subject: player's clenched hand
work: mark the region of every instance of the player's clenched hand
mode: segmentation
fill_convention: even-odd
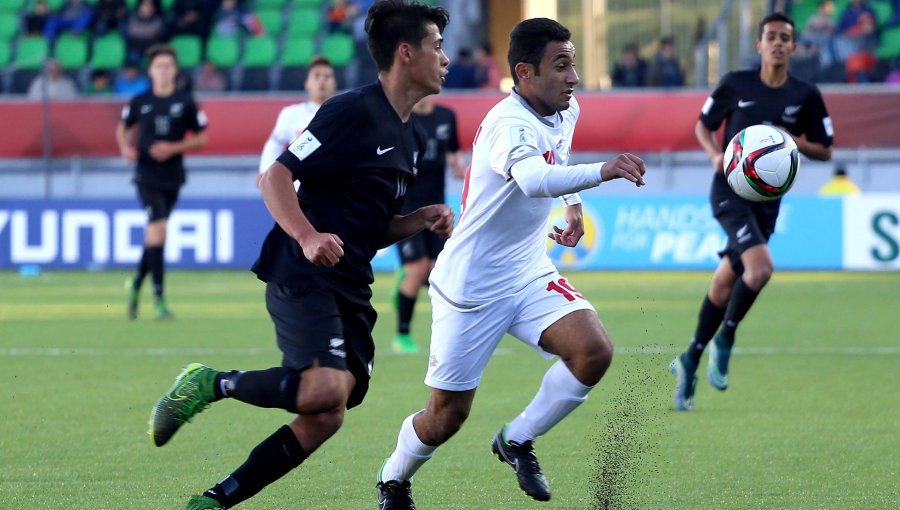
[[[567,224],[565,230],[555,225],[553,227],[554,232],[548,233],[548,237],[563,246],[572,247],[576,246],[584,234],[584,228],[582,210],[580,205],[566,206],[565,213],[565,217]]]
[[[344,254],[342,247],[344,243],[341,240],[337,235],[328,233],[320,233],[314,231],[298,239],[305,257],[315,265],[325,267],[334,267]]]
[[[175,143],[163,141],[157,141],[150,146],[149,153],[152,158],[159,162],[165,161],[177,154],[177,146]]]
[[[614,159],[603,164],[601,168],[601,177],[604,182],[618,178],[623,178],[636,184],[636,186],[644,186],[643,176],[646,170],[643,160],[632,154],[628,153],[617,155]]]
[[[426,227],[433,232],[444,239],[449,238],[452,232],[454,219],[454,214],[451,208],[445,204],[436,204],[434,205],[426,206],[419,209],[422,218]]]
[[[720,173],[724,171],[723,165],[724,161],[724,153],[719,152],[710,159],[710,160],[715,171]]]

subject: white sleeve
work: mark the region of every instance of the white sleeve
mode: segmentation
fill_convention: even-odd
[[[485,141],[489,144],[490,166],[493,171],[504,177],[507,181],[511,179],[510,170],[513,165],[519,161],[534,156],[540,157],[541,153],[537,145],[537,138],[534,128],[523,121],[512,119],[512,121],[499,123],[493,126]]]
[[[564,194],[559,197],[562,203],[566,206],[581,204],[582,200],[578,193],[573,193],[569,194]]]
[[[264,145],[260,159],[259,166],[259,173],[263,173],[275,162],[277,158],[285,149],[285,147],[293,140],[285,140],[287,114],[286,116],[287,109],[282,109],[278,116],[275,127]]]
[[[518,160],[510,170],[512,177],[523,192],[529,197],[558,197],[597,186],[602,182],[601,169],[603,162],[568,166],[551,165],[546,163],[541,156],[537,155]]]

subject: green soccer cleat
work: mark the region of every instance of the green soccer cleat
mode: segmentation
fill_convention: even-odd
[[[409,333],[396,333],[392,345],[394,352],[400,354],[415,354],[420,352],[420,348]]]
[[[139,298],[140,290],[134,288],[133,280],[126,280],[126,288],[128,293],[127,316],[129,320],[135,320],[138,318]]]
[[[731,348],[720,345],[720,335],[716,335],[714,341],[709,344],[709,358],[707,368],[708,379],[712,387],[720,391],[725,391],[728,386],[728,366],[731,354]]]
[[[187,423],[197,414],[203,411],[213,402],[217,400],[214,388],[215,380],[218,372],[199,363],[192,363],[185,366],[170,389],[157,403],[151,413],[149,433],[155,445],[159,447],[166,444],[183,424]]]
[[[683,411],[690,411],[694,409],[694,396],[697,382],[696,371],[696,366],[692,367],[686,366],[682,358],[685,355],[680,355],[670,362],[669,369],[670,373],[676,376],[676,386],[673,401],[676,410]]]
[[[204,496],[195,496],[197,495],[191,497],[184,510],[224,510],[224,507],[217,501],[211,498]]]
[[[173,320],[174,316],[167,306],[163,298],[157,298],[155,302],[156,316],[156,320],[161,321]]]

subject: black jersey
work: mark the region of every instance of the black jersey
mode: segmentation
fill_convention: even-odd
[[[412,114],[423,127],[426,135],[426,143],[424,153],[418,168],[418,174],[415,185],[410,187],[404,206],[404,212],[411,212],[417,208],[445,201],[445,181],[446,157],[448,152],[455,152],[460,150],[457,131],[456,118],[454,112],[448,108],[436,105],[431,113],[427,115]]]
[[[815,85],[793,77],[789,75],[785,84],[776,88],[769,87],[762,82],[759,68],[727,73],[702,108],[700,120],[707,129],[714,131],[726,120],[723,150],[734,136],[743,129],[752,125],[763,124],[782,126],[795,136],[805,135],[808,141],[830,146],[834,143],[831,121],[820,92]],[[722,172],[716,172],[712,187],[712,194],[727,193],[735,195],[727,184],[727,180]],[[765,203],[777,208],[778,200]]]
[[[425,147],[425,135],[415,118],[404,124],[386,98],[380,82],[333,97],[324,103],[305,130],[278,158],[301,184],[297,193],[302,211],[318,232],[336,234],[344,243],[344,255],[334,268],[317,267],[307,260],[297,242],[286,234],[277,223],[267,236],[253,270],[262,281],[299,286],[311,278],[357,302],[367,303],[371,295],[370,285],[374,280],[370,261],[385,243],[388,224],[400,211],[408,188],[415,180],[417,166]]]
[[[182,155],[178,154],[164,161],[157,161],[150,156],[149,149],[157,141],[179,142],[184,139],[187,131],[200,132],[206,128],[206,118],[189,93],[181,91],[177,91],[166,97],[159,97],[149,91],[133,97],[128,105],[123,108],[122,120],[126,127],[138,126],[138,157],[134,182],[141,186],[165,189],[176,189],[185,183],[185,174]]]

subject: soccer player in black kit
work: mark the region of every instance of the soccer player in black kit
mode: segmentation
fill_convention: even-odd
[[[796,48],[795,22],[783,14],[775,13],[760,21],[757,46],[761,59],[761,68],[727,73],[703,106],[695,131],[699,142],[708,155],[715,171],[710,196],[713,214],[727,234],[729,242],[720,254],[722,259],[713,276],[709,291],[701,306],[695,333],[687,350],[672,361],[669,368],[677,379],[674,399],[675,409],[692,410],[697,378],[695,374],[705,347],[711,345],[707,373],[710,385],[723,392],[728,386],[728,368],[736,329],[773,273],[773,263],[767,243],[775,228],[780,201],[751,202],[739,197],[730,188],[723,173],[724,146],[741,130],[751,125],[766,124],[777,126],[791,135],[801,153],[812,159],[826,161],[830,159],[833,136],[831,121],[821,95],[816,86],[793,77],[788,72],[789,62]],[[724,120],[726,125],[723,143],[718,142],[714,134]]]
[[[128,162],[137,161],[134,179],[141,202],[148,214],[148,220],[143,253],[135,276],[130,285],[127,313],[130,319],[136,319],[138,314],[138,298],[143,281],[148,272],[152,275],[155,299],[156,318],[160,320],[172,319],[172,315],[165,303],[163,292],[164,264],[164,249],[167,221],[177,201],[180,189],[186,181],[182,153],[199,149],[206,145],[206,117],[189,93],[176,90],[176,78],[178,71],[175,51],[167,45],[154,45],[147,52],[152,87],[150,91],[136,96],[123,109],[121,122],[117,125],[116,138],[122,157]],[[132,143],[134,129],[138,131],[137,149]],[[194,136],[186,137],[187,131],[192,131]]]
[[[448,238],[453,226],[453,212],[444,204],[429,205],[404,216],[399,214],[408,187],[414,182],[418,164],[425,151],[424,134],[410,112],[423,96],[439,93],[449,62],[442,49],[442,32],[450,19],[445,9],[401,0],[379,0],[369,9],[365,23],[369,50],[379,71],[376,83],[333,97],[322,105],[308,127],[261,177],[258,187],[276,223],[264,242],[253,270],[266,284],[266,305],[275,326],[277,343],[283,354],[281,365],[266,370],[220,372],[197,363],[188,364],[152,411],[150,434],[157,447],[166,444],[183,424],[216,400],[229,397],[258,407],[283,409],[296,416],[253,449],[245,462],[226,478],[187,503],[187,510],[231,509],[297,467],[341,427],[346,409],[359,405],[366,394],[374,360],[374,345],[371,334],[377,316],[370,303],[372,276],[371,261],[378,249],[427,229]],[[295,194],[293,179],[302,184]]]
[[[448,108],[435,105],[431,96],[427,96],[417,103],[413,110],[413,115],[424,128],[426,136],[426,146],[415,183],[409,190],[401,213],[407,214],[424,205],[445,202],[445,170],[449,164],[454,178],[463,178],[465,173],[458,138],[455,112]],[[415,353],[420,349],[409,332],[419,289],[426,284],[437,257],[444,245],[444,239],[429,231],[424,231],[396,244],[402,266],[401,275],[395,298],[398,317],[398,328],[393,343],[394,352]]]

